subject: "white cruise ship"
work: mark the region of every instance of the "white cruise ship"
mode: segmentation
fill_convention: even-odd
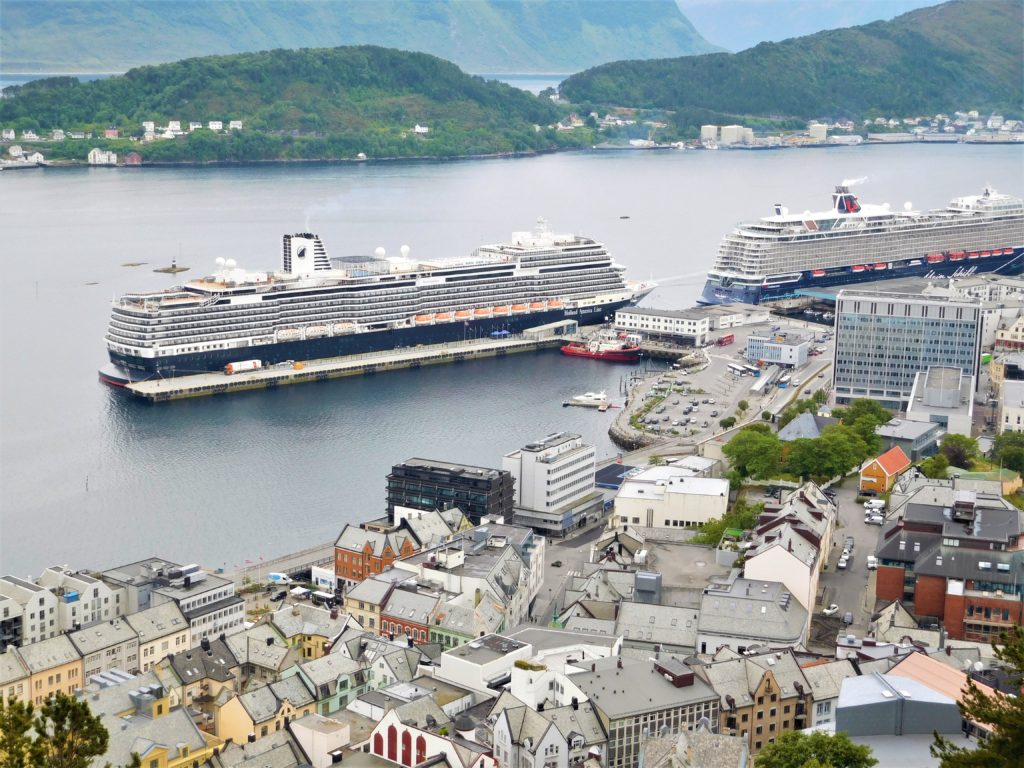
[[[516,232],[509,243],[482,246],[468,257],[416,261],[404,245],[398,257],[388,257],[380,247],[374,255],[330,259],[319,235],[305,233],[283,236],[281,269],[274,272],[250,272],[237,265],[234,259],[218,257],[214,274],[165,291],[122,295],[114,301],[106,341],[111,365],[100,371],[101,379],[116,385],[155,376],[176,376],[223,369],[228,363],[256,359],[266,364],[322,358],[487,336],[501,336],[568,317],[587,325],[612,319],[616,309],[637,302],[654,288],[654,284],[626,282],[623,267],[615,264],[602,244],[590,238],[552,232],[541,219],[533,232]]]
[[[986,188],[983,193],[954,199],[946,208],[924,212],[910,210],[894,211],[887,205],[861,204],[846,183],[836,187],[830,211],[795,214],[776,204],[774,215],[740,225],[723,239],[714,268],[709,273],[700,302],[706,304],[741,302],[750,303],[793,297],[798,289],[916,276],[951,276],[987,272],[1018,275],[1024,265],[1024,200]]]

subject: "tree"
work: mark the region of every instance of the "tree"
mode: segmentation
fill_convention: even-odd
[[[42,753],[28,733],[33,725],[34,708],[31,703],[23,703],[12,696],[6,703],[0,697],[0,768],[32,768],[43,763]]]
[[[973,462],[980,454],[977,442],[971,437],[955,434],[947,434],[942,440],[940,451],[947,459],[950,465],[963,468],[970,469]]]
[[[846,408],[833,410],[833,415],[849,425],[853,423],[862,416],[869,415],[879,424],[883,424],[892,419],[893,414],[874,400],[868,399],[857,399],[850,403]]]
[[[809,764],[813,765],[815,760],[818,765],[836,768],[869,768],[878,762],[872,755],[870,747],[854,744],[845,733],[828,734],[823,732],[816,732],[809,735],[798,731],[789,731],[781,735],[775,743],[770,743],[758,754],[756,762],[757,768],[803,768]]]
[[[1006,468],[1019,472],[1024,473],[1024,433],[1007,431],[997,436],[993,451],[993,458]]]
[[[749,409],[749,404],[747,400],[742,400],[738,402],[737,407],[738,410],[741,414],[745,412]]]
[[[983,692],[972,678],[967,679],[967,690],[959,704],[963,718],[971,722],[988,724],[992,728],[989,737],[978,744],[976,750],[957,747],[937,733],[931,749],[932,756],[941,759],[940,768],[1012,768],[1020,765],[1021,757],[1024,753],[1024,697],[1006,695],[997,691]],[[1024,628],[1015,625],[1010,632],[1001,632],[1000,641],[994,645],[995,655],[1006,667],[1015,688],[1019,688],[1024,678]]]
[[[49,768],[88,768],[94,758],[104,754],[107,750],[109,737],[106,729],[99,718],[93,715],[87,703],[82,700],[58,693],[43,704],[35,719],[36,743],[40,745],[43,760],[41,764]]]
[[[735,426],[736,422],[736,418],[731,416],[720,419],[719,423],[720,427],[727,430]]]
[[[776,435],[764,432],[759,429],[745,428],[733,437],[723,448],[723,452],[730,460],[733,467],[743,475],[761,478],[769,478],[778,473],[781,464],[782,444]],[[758,423],[758,427],[767,426]]]
[[[944,454],[939,453],[923,461],[920,465],[920,470],[926,477],[934,479],[946,479],[949,462]]]

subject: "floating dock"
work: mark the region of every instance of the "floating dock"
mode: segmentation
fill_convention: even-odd
[[[159,378],[128,384],[123,388],[132,395],[154,403],[262,389],[353,376],[368,375],[390,371],[466,361],[555,348],[576,337],[573,332],[577,330],[575,321],[563,321],[525,331],[521,336],[469,340],[384,351],[351,356],[303,361],[296,364],[279,364],[256,370],[229,375],[222,372],[212,372],[169,378]]]

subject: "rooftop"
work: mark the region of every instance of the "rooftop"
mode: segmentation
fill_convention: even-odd
[[[526,643],[498,634],[490,634],[454,649],[445,652],[445,655],[455,657],[480,665],[500,659],[525,647]]]
[[[167,602],[127,616],[125,620],[138,635],[140,643],[147,643],[170,634],[186,630],[189,625],[181,611],[174,602]]]
[[[656,317],[662,317],[676,319],[701,320],[709,317],[709,313],[699,308],[686,309],[682,310],[668,310],[632,306],[619,311],[627,312],[631,314],[638,315]]]
[[[887,475],[895,475],[907,469],[911,464],[910,460],[899,446],[895,446],[890,449],[879,456],[875,460]]]
[[[808,617],[807,611],[781,583],[753,581],[748,579],[737,579],[727,586],[714,584],[705,588],[701,603],[698,626],[700,632],[733,637],[741,637],[788,645],[795,645],[802,641]]]
[[[935,430],[939,429],[939,425],[933,422],[920,421],[905,419],[893,419],[887,423],[876,428],[876,434],[883,437],[905,440],[915,440]]]
[[[436,470],[455,475],[464,475],[492,479],[502,476],[501,470],[438,460],[418,458],[413,457],[395,466],[395,470],[402,467],[427,470]]]
[[[78,631],[70,633],[69,637],[82,656],[87,656],[95,652],[120,644],[138,642],[138,634],[126,620],[116,619],[106,623],[99,623]]]
[[[698,702],[715,700],[718,695],[703,681],[695,677],[692,684],[677,687],[658,672],[653,661],[642,661],[621,657],[609,657],[592,662],[592,671],[584,671],[571,675],[570,680],[611,720],[676,707],[682,707]]]
[[[1001,399],[1003,407],[1024,408],[1024,381],[1018,381],[1008,380],[1003,382],[1001,390]]]

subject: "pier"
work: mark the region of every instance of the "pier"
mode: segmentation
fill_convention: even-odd
[[[376,352],[344,357],[320,359],[268,366],[260,369],[229,375],[222,372],[210,372],[171,378],[158,378],[129,384],[125,388],[130,394],[153,403],[263,389],[351,376],[369,375],[390,371],[461,362],[553,348],[575,339],[587,329],[580,329],[575,322],[567,320],[526,330],[520,335],[501,338],[475,339]]]

